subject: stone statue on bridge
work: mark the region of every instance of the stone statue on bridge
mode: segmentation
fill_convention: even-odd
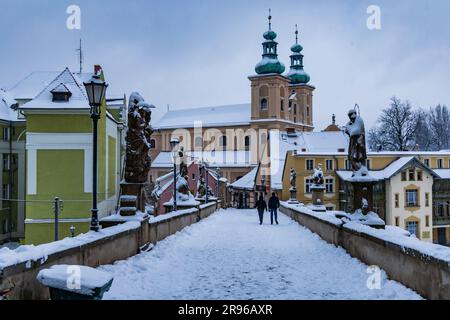
[[[365,135],[365,131],[364,122],[360,115],[358,115],[356,109],[351,109],[348,114],[350,120],[347,124],[345,128],[345,132],[350,138],[348,150],[348,158],[351,168],[353,172],[353,176],[357,175],[366,176],[367,174],[366,162],[367,158]]]
[[[148,174],[151,164],[151,159],[149,154],[150,148],[150,137],[152,133],[152,129],[150,125],[151,117],[151,108],[155,107],[146,103],[139,93],[132,93],[130,97],[128,111],[128,129],[126,137],[126,154],[125,177],[125,181],[131,183],[144,183],[148,181]]]

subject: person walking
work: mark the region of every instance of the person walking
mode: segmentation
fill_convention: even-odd
[[[267,211],[267,206],[266,201],[265,201],[263,196],[261,195],[256,203],[256,207],[258,212],[260,223],[261,226],[263,222],[263,220],[264,211]]]
[[[280,202],[278,197],[277,197],[275,193],[272,193],[272,195],[270,199],[269,200],[269,207],[271,219],[271,224],[273,224],[274,217],[277,225],[279,224],[278,222],[277,215],[277,211],[280,206]]]

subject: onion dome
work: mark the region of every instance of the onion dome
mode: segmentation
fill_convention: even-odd
[[[291,47],[292,55],[290,56],[291,62],[290,70],[287,76],[291,81],[291,83],[296,84],[307,84],[310,80],[310,76],[304,71],[303,66],[303,56],[302,52],[303,48],[298,42],[298,30],[296,24],[296,29],[295,33],[296,37],[296,43]]]
[[[285,70],[285,65],[278,60],[277,47],[278,44],[275,40],[277,36],[276,32],[271,29],[271,21],[272,17],[269,9],[269,31],[265,32],[263,36],[265,40],[262,44],[263,50],[262,60],[256,65],[255,70],[257,74],[272,74],[270,73],[282,74]]]

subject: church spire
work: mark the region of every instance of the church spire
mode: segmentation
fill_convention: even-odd
[[[277,35],[272,29],[272,20],[271,9],[269,9],[269,14],[268,18],[269,26],[269,31],[265,32],[263,36],[265,40],[262,44],[263,50],[262,60],[256,65],[255,70],[257,74],[269,74],[273,73],[280,74],[285,71],[285,66],[278,60],[277,47],[278,44],[275,40]]]
[[[310,81],[310,77],[303,69],[303,56],[302,52],[303,48],[298,42],[298,27],[296,23],[295,28],[295,44],[291,47],[292,55],[290,56],[291,62],[290,70],[287,76],[293,84],[305,84]]]

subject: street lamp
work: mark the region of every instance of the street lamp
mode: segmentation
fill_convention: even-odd
[[[216,188],[216,192],[217,202],[219,199],[219,184],[220,174],[220,170],[219,166],[216,170],[217,180]]]
[[[93,121],[93,192],[93,205],[91,211],[92,213],[90,230],[98,232],[99,228],[98,212],[97,203],[97,146],[98,142],[97,139],[97,135],[98,120],[100,119],[101,111],[101,107],[103,102],[105,98],[106,90],[108,86],[100,77],[100,76],[96,74],[87,82],[83,83],[87,93],[90,109],[90,114]]]
[[[171,148],[172,148],[173,168],[173,175],[174,179],[173,184],[173,211],[177,211],[177,190],[176,186],[177,180],[177,173],[176,162],[177,152],[176,148],[179,144],[180,143],[178,138],[174,137],[172,137],[170,141]]]
[[[208,193],[209,189],[208,188],[208,171],[206,161],[204,164],[205,180],[205,204],[208,204],[209,200]]]

